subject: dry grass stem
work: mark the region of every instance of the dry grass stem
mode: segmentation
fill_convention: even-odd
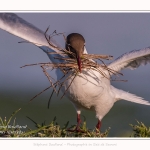
[[[50,86],[39,93],[30,100],[32,100],[41,94],[45,91],[52,87],[53,90],[48,103],[48,106],[49,108],[50,100],[52,98],[54,91],[58,96],[60,90],[67,80],[71,79],[71,81],[68,87],[66,87],[66,89],[61,98],[62,99],[71,85],[74,80],[76,76],[80,75],[76,58],[74,53],[65,49],[62,49],[56,46],[51,42],[51,38],[54,36],[61,35],[63,35],[66,43],[66,39],[64,34],[62,33],[58,33],[55,31],[50,35],[47,34],[49,27],[48,27],[45,32],[45,34],[44,34],[47,41],[50,46],[57,50],[57,52],[47,52],[48,55],[53,55],[53,58],[56,59],[60,60],[60,63],[54,63],[50,62],[46,63],[42,63],[30,64],[22,66],[21,68],[28,66],[32,66],[37,65],[41,66],[42,69],[50,84]],[[114,57],[109,55],[83,54],[81,60],[82,66],[82,70],[91,70],[99,72],[101,75],[109,80],[111,80],[110,79],[107,74],[107,71],[109,74],[118,75],[123,75],[123,74],[112,69],[107,67],[107,66],[103,61],[102,59],[110,60]],[[56,82],[47,71],[47,70],[51,68],[52,70],[55,69],[60,69],[63,73],[64,74],[62,78]],[[56,54],[61,54],[60,57],[54,55]],[[102,64],[97,63],[98,59],[101,63]]]

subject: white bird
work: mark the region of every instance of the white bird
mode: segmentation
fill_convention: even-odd
[[[72,43],[67,43],[69,47],[74,49],[77,57],[79,69],[82,70],[75,78],[73,82],[67,91],[66,95],[75,107],[77,114],[77,125],[76,130],[79,131],[79,126],[81,122],[80,115],[82,108],[87,109],[94,110],[96,113],[96,118],[99,120],[96,126],[99,130],[101,126],[101,120],[109,111],[113,106],[115,102],[122,99],[132,102],[146,105],[150,105],[150,103],[142,98],[135,95],[116,88],[112,86],[110,80],[106,79],[111,77],[111,74],[106,69],[102,71],[108,76],[105,79],[98,71],[82,69],[80,58],[83,53],[87,53],[82,35],[81,36],[82,41],[80,46],[84,49],[80,50],[72,45]],[[12,34],[28,41],[34,44],[43,50],[49,57],[52,62],[61,62],[57,59],[54,59],[52,54],[48,54],[47,52],[58,52],[58,44],[51,38],[51,43],[57,47],[49,45],[44,36],[44,32],[32,25],[16,15],[7,13],[5,14],[0,14],[0,28]],[[141,65],[145,65],[150,62],[150,47],[139,50],[136,50],[128,52],[122,55],[110,63],[108,67],[118,72],[125,68],[133,69],[137,68]],[[64,74],[58,69],[56,71],[58,81]],[[61,88],[63,92],[68,86],[72,80],[70,79],[65,82],[65,86]],[[62,57],[61,54],[58,54],[59,57]],[[78,37],[77,40],[78,43]]]

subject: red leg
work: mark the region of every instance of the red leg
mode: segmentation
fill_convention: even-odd
[[[99,131],[101,127],[101,121],[99,119],[98,122],[96,126],[96,127]]]
[[[77,114],[77,126],[78,128],[81,122],[80,115],[81,114]]]
[[[81,130],[80,129],[81,119],[80,118],[80,114],[77,114],[77,125],[75,129],[74,130],[68,129],[68,131],[73,132],[85,132]]]

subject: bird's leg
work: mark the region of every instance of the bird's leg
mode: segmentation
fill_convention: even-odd
[[[80,113],[79,115],[77,112],[77,123],[76,130],[80,130],[79,127],[81,123]]]
[[[99,119],[98,122],[96,126],[96,129],[99,130],[100,130],[101,126],[101,121]]]
[[[81,130],[80,127],[81,121],[80,114],[77,113],[77,124],[75,128],[76,129],[71,130],[73,129],[68,129],[68,131],[73,132],[79,132],[83,133],[85,132]]]

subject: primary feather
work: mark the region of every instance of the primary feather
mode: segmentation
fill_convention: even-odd
[[[110,68],[116,71],[119,71],[125,68],[134,69],[138,68],[141,65],[145,65],[149,63],[150,63],[150,47],[146,47],[148,48],[138,50],[134,50],[126,53],[122,55],[116,59],[111,63],[107,66]]]
[[[58,59],[54,59],[52,54],[48,54],[48,52],[58,52],[58,49],[60,49],[60,46],[56,42],[55,40],[51,38],[50,41],[53,46],[49,45],[45,37],[45,33],[44,32],[33,25],[29,23],[23,19],[19,17],[15,14],[9,13],[0,13],[0,28],[6,31],[23,39],[37,46],[45,52],[46,52],[48,56],[52,62],[58,62]],[[61,54],[56,55],[59,57],[60,55]]]

